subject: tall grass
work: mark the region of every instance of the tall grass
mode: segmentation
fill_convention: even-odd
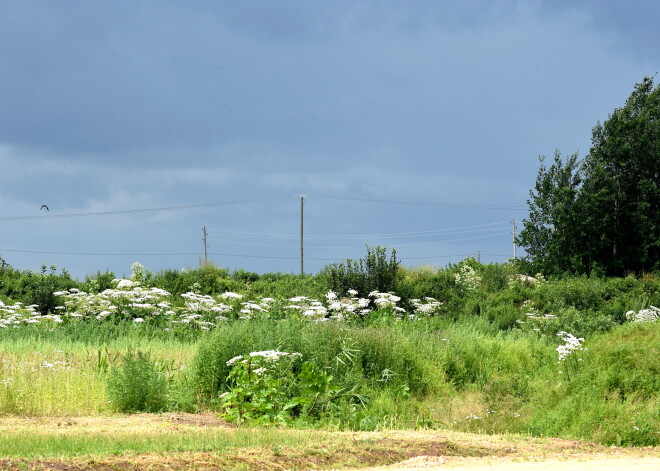
[[[108,337],[108,330],[89,336],[80,336],[80,330],[76,330],[75,335],[65,329],[48,331],[44,329],[30,328],[0,332],[3,336],[0,342],[0,414],[45,416],[66,415],[74,416],[112,413],[113,408],[107,393],[107,378],[112,369],[119,366],[122,356],[132,349],[150,352],[160,372],[176,385],[183,380],[195,351],[194,344],[172,338],[160,338],[153,336],[140,336],[127,329],[123,336],[113,329]],[[102,326],[96,326],[100,331],[104,330]],[[178,394],[176,388],[171,394]]]

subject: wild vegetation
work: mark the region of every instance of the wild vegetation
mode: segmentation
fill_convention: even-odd
[[[34,416],[89,415],[144,411],[214,411],[228,421],[242,424],[360,430],[403,428],[436,428],[485,433],[512,433],[586,439],[617,445],[657,445],[660,440],[660,363],[657,350],[660,343],[660,280],[655,276],[616,278],[569,276],[547,279],[522,273],[516,262],[486,265],[470,259],[443,269],[397,267],[382,291],[341,293],[330,290],[342,276],[356,277],[343,266],[330,266],[317,275],[251,274],[241,271],[232,273],[212,266],[153,274],[136,263],[129,279],[117,279],[109,272],[78,281],[52,271],[32,275],[5,266],[0,273],[3,300],[0,306],[0,411],[5,414]],[[24,279],[53,288],[53,306],[46,313],[30,303],[31,293],[20,289]],[[366,266],[361,276],[379,278],[373,271],[392,270],[393,258],[381,249],[368,252],[381,260]]]

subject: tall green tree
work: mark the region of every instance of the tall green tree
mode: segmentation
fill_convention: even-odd
[[[592,242],[592,259],[603,265],[608,273],[619,275],[627,272],[660,271],[660,87],[654,85],[652,78],[646,77],[635,88],[623,107],[617,108],[603,124],[598,123],[593,129],[592,146],[586,160],[583,196],[589,203],[591,210],[585,223],[592,228],[593,235],[599,235]]]
[[[660,270],[660,106],[660,88],[655,86],[652,78],[646,77],[635,88],[623,107],[615,109],[606,121],[595,126],[592,133],[592,148],[583,162],[578,162],[576,154],[563,161],[557,151],[554,163],[547,169],[541,161],[535,189],[529,193],[529,217],[523,221],[524,227],[518,239],[519,244],[526,249],[528,260],[539,270],[549,274],[564,272],[618,275]]]
[[[580,226],[579,221],[582,212],[580,206],[579,193],[582,181],[581,168],[576,153],[562,160],[560,152],[556,150],[553,163],[547,168],[545,164],[545,156],[540,156],[540,166],[534,190],[530,191],[529,208],[529,217],[523,221],[524,225],[517,242],[526,249],[527,256],[535,265],[534,269],[549,274],[581,271],[582,264],[581,251],[576,249],[575,244],[580,241]]]

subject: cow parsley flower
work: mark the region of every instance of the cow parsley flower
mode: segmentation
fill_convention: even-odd
[[[648,309],[644,309],[637,312],[631,310],[626,313],[626,317],[629,321],[634,322],[654,322],[660,319],[660,309],[654,306],[650,306]]]
[[[556,351],[558,352],[559,362],[566,360],[569,356],[575,352],[586,350],[582,347],[582,343],[584,340],[584,338],[577,338],[573,335],[567,332],[561,331],[557,335],[563,339],[564,345],[557,346]]]

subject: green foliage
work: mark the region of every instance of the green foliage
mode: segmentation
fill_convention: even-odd
[[[291,319],[286,321],[256,321],[226,325],[217,330],[200,342],[198,352],[193,363],[193,375],[198,392],[202,401],[207,402],[229,387],[227,379],[232,368],[225,363],[230,359],[250,352],[270,349],[275,345],[279,350],[300,352],[307,361],[312,362],[321,370],[332,376],[334,384],[346,391],[353,390],[358,394],[363,394],[367,391],[392,387],[397,388],[407,388],[412,393],[424,394],[430,390],[436,376],[430,365],[425,362],[426,351],[419,352],[420,344],[425,339],[407,335],[404,331],[391,327],[377,327],[363,328],[338,325],[313,323]],[[432,338],[426,338],[426,342],[433,342]]]
[[[548,169],[541,163],[535,187],[528,202],[530,211],[517,241],[525,248],[534,268],[547,274],[570,273],[604,274],[620,276],[632,272],[637,274],[660,270],[660,157],[660,87],[654,87],[652,78],[646,77],[635,88],[623,107],[617,108],[603,124],[599,123],[593,128],[591,153],[579,164],[575,154],[564,162],[557,151],[554,162]]]
[[[396,258],[396,250],[392,249],[388,260],[387,248],[379,246],[373,247],[367,246],[367,253],[364,258],[356,260],[347,260],[343,262],[327,265],[319,275],[326,279],[328,288],[342,296],[352,289],[357,291],[359,295],[365,297],[372,291],[385,292],[396,291],[397,274],[399,263]]]
[[[165,378],[158,370],[148,354],[140,351],[135,354],[130,350],[123,358],[122,363],[111,370],[107,381],[108,395],[114,408],[120,412],[161,412],[167,408],[167,382]]]
[[[635,88],[623,107],[616,109],[603,124],[599,123],[593,128],[592,145],[586,161],[585,179],[583,192],[590,205],[583,225],[591,228],[589,240],[592,258],[604,267],[608,274],[619,275],[629,272],[641,273],[660,269],[660,87],[654,85],[652,77],[645,77]]]
[[[563,161],[559,151],[555,151],[554,163],[547,168],[544,164],[544,157],[540,156],[540,166],[534,190],[530,192],[528,218],[523,221],[524,227],[517,239],[517,243],[524,247],[527,253],[527,257],[533,261],[534,269],[547,274],[554,274],[582,272],[584,264],[581,244],[583,240],[581,221],[584,216],[582,202],[579,198],[579,192],[583,177],[577,159],[577,154],[572,155]]]
[[[298,296],[306,296],[312,298],[320,298],[327,292],[328,288],[321,276],[306,274],[305,275],[286,273],[265,273],[257,279],[244,288],[253,296],[261,296],[287,299]]]
[[[271,424],[275,423],[284,424],[291,423],[296,416],[309,420],[326,414],[329,404],[334,400],[339,399],[340,388],[332,384],[333,377],[310,360],[296,366],[301,355],[297,353],[290,354],[276,351],[256,352],[232,359],[232,368],[228,376],[229,390],[221,395],[221,407],[224,411],[224,417],[233,423]]]
[[[433,269],[429,267],[410,268],[400,267],[397,282],[397,294],[401,296],[405,307],[408,300],[413,299],[422,299],[427,296],[440,300],[443,304],[441,311],[443,315],[452,316],[458,316],[463,309],[466,292],[464,288],[458,284],[452,269]]]
[[[85,292],[97,294],[107,289],[111,289],[115,287],[115,283],[112,282],[116,278],[113,272],[107,271],[103,273],[99,271],[97,274],[92,276],[88,275],[85,277],[85,281],[81,284],[80,289]]]
[[[658,410],[660,391],[660,357],[657,352],[660,341],[660,329],[657,323],[622,326],[609,333],[601,335],[585,343],[586,349],[580,356],[584,359],[568,381],[564,381],[561,374],[550,382],[547,378],[553,378],[549,373],[537,375],[533,396],[527,407],[533,411],[530,420],[530,430],[534,434],[592,439],[611,445],[657,446],[660,442],[660,436],[657,432],[660,421]]]
[[[204,294],[215,295],[234,290],[237,288],[237,283],[231,278],[227,269],[215,267],[210,262],[196,269],[179,270],[164,270],[157,273],[148,280],[147,285],[157,287],[165,290],[172,294],[175,298],[186,292],[192,291]]]
[[[26,305],[37,305],[36,310],[43,315],[53,311],[55,307],[61,304],[54,293],[61,290],[77,287],[79,283],[72,279],[69,273],[64,268],[58,276],[56,266],[46,267],[44,264],[39,272],[15,270],[4,263],[0,269],[0,293],[5,296],[10,297],[21,302]]]

